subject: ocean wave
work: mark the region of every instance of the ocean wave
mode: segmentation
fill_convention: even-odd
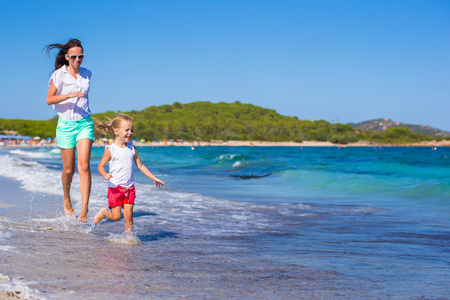
[[[273,184],[280,187],[289,194],[296,194],[300,197],[306,197],[313,196],[327,198],[340,198],[347,199],[354,198],[358,199],[365,198],[378,198],[382,197],[388,199],[411,198],[428,198],[445,199],[450,196],[450,184],[434,179],[417,177],[395,176],[386,176],[380,172],[340,172],[336,173],[325,170],[300,170],[286,170],[275,173],[271,176]]]
[[[234,161],[244,159],[246,158],[246,155],[240,154],[235,154],[225,153],[227,154],[222,154],[216,158],[219,162],[223,162]]]
[[[257,175],[252,174],[244,175],[229,175],[232,177],[242,179],[254,179],[263,178],[271,175],[273,173],[265,173],[267,174]]]
[[[282,164],[275,166],[266,159],[247,161],[242,169],[230,171],[232,164],[242,160],[243,156],[226,154],[223,158],[236,160],[222,170],[196,175],[181,172],[153,173],[166,182],[167,186],[161,189],[155,188],[153,183],[136,171],[136,182],[137,196],[135,209],[136,213],[136,226],[141,227],[147,224],[172,224],[177,230],[170,231],[176,234],[183,232],[217,235],[222,234],[229,235],[235,233],[256,232],[262,228],[276,230],[290,219],[301,217],[310,217],[325,213],[332,215],[342,213],[344,207],[334,210],[329,207],[313,206],[314,203],[348,204],[359,203],[362,207],[352,208],[345,213],[363,214],[373,212],[369,207],[384,202],[401,199],[447,199],[450,194],[450,187],[447,183],[427,178],[413,177],[389,176],[381,172],[332,172],[329,167],[325,168],[321,165],[304,167],[293,166],[286,170]],[[0,155],[0,175],[18,180],[23,188],[29,191],[62,196],[61,181],[61,170],[46,168],[44,164],[10,154]],[[90,200],[91,219],[102,207],[107,206],[107,181],[97,174],[93,173],[92,189]],[[75,175],[72,186],[72,202],[77,214],[81,208],[81,199],[79,191],[79,176]],[[77,230],[91,232],[89,227],[76,227],[63,219],[55,223],[55,230]],[[312,206],[283,206],[288,202],[297,203],[308,203]],[[206,168],[202,161],[201,168]],[[33,197],[28,201],[34,201]]]
[[[29,191],[36,192],[42,192],[51,194],[62,195],[61,182],[61,172],[59,172],[45,168],[45,166],[34,161],[29,161],[9,155],[0,155],[0,164],[3,168],[0,168],[0,176],[11,178],[17,180],[21,183],[21,187]]]
[[[135,212],[136,212],[135,225],[140,230],[153,232],[159,229],[171,227],[171,235],[191,235],[222,236],[251,235],[263,231],[278,232],[293,222],[300,224],[308,219],[314,219],[318,216],[329,215],[329,219],[339,215],[365,215],[375,212],[376,208],[365,206],[314,205],[307,203],[260,203],[228,200],[195,193],[178,192],[167,190],[156,190],[147,185],[141,186],[136,187],[139,195],[136,201]],[[144,234],[136,232],[137,237]],[[149,232],[146,236],[153,236]]]
[[[24,158],[43,159],[49,159],[54,158],[61,152],[57,149],[53,149],[49,151],[47,150],[41,151],[37,151],[34,149],[29,151],[18,149],[14,149],[16,150],[11,150],[10,153]]]

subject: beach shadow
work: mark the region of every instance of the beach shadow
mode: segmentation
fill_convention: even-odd
[[[150,212],[140,211],[137,211],[133,212],[133,218],[137,218],[145,216],[156,216],[157,214],[158,213]]]
[[[142,235],[138,234],[136,235],[142,242],[153,241],[159,240],[165,238],[177,238],[178,233],[161,231],[159,232],[155,232],[151,234],[146,234]]]
[[[259,175],[250,174],[248,175],[228,175],[234,178],[243,179],[257,179],[266,177],[271,175],[272,173],[270,172],[265,174]]]

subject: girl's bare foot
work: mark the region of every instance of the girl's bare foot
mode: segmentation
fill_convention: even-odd
[[[102,208],[98,214],[94,217],[94,223],[95,225],[99,223],[105,216],[104,214],[104,210],[106,210],[106,208]]]
[[[70,199],[66,198],[64,198],[64,210],[66,214],[70,216],[74,216],[74,211],[72,206],[71,203]]]

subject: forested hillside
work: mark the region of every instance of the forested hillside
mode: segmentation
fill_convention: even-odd
[[[140,111],[123,112],[132,116],[135,122],[135,136],[148,140],[155,139],[162,140],[170,139],[201,140],[205,141],[214,140],[250,140],[273,141],[293,141],[312,140],[325,141],[329,140],[340,141],[356,141],[355,131],[350,125],[334,124],[324,121],[312,121],[300,120],[295,117],[282,116],[273,110],[262,108],[254,105],[237,102],[229,103],[196,102],[187,104],[176,103],[172,105],[152,106]],[[97,118],[113,117],[116,112],[107,112],[105,113],[92,115]]]
[[[37,120],[8,119],[0,119],[0,134],[4,133],[1,131],[14,131],[21,135],[35,137],[33,136],[48,137],[54,137],[57,123],[58,119],[56,117],[52,119],[43,121]]]
[[[233,103],[196,102],[185,104],[176,102],[171,105],[151,106],[139,111],[122,111],[129,115],[135,120],[135,138],[150,141],[155,139],[159,140],[182,139],[188,141],[196,140],[209,141],[213,140],[272,141],[289,141],[300,142],[304,140],[311,141],[329,141],[334,143],[345,144],[362,140],[393,144],[412,143],[443,138],[427,136],[411,132],[409,129],[401,127],[389,128],[383,132],[379,131],[355,129],[347,124],[333,124],[322,120],[316,121],[300,120],[296,117],[283,116],[272,110],[249,104],[244,104],[237,101]],[[13,119],[0,119],[0,132],[6,130],[13,130],[22,135],[46,137],[54,137],[57,121],[56,117],[50,120],[40,121]],[[117,112],[109,112],[93,114],[94,118],[102,119],[113,118]],[[100,133],[96,133],[96,137],[103,137]]]

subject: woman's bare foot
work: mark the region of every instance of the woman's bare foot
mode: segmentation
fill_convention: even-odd
[[[70,199],[66,198],[64,198],[64,210],[66,214],[70,216],[74,216],[74,211],[72,206],[71,203]]]
[[[104,210],[106,210],[106,208],[102,208],[98,214],[94,217],[94,223],[95,225],[99,223],[105,216],[104,214]]]
[[[87,222],[87,220],[88,208],[84,208],[82,207],[80,215],[78,218],[79,221],[82,222]]]
[[[83,222],[87,222],[87,214],[82,212],[78,218],[78,221]]]

